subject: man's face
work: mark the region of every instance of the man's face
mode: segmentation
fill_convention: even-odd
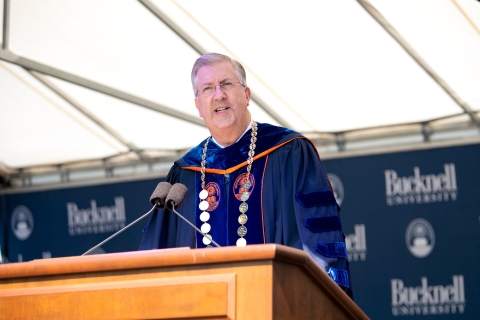
[[[212,135],[230,135],[238,133],[239,136],[246,128],[250,120],[250,114],[248,110],[250,95],[250,88],[244,87],[237,83],[239,80],[236,75],[233,65],[228,62],[224,62],[200,68],[197,73],[197,90],[201,90],[206,86],[214,86],[226,82],[230,82],[235,84],[232,90],[225,92],[220,86],[216,86],[213,95],[209,96],[204,96],[199,92],[195,99],[195,103],[200,115],[204,120],[208,128]]]

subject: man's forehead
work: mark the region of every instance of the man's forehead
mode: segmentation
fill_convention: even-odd
[[[214,81],[222,81],[228,79],[236,79],[236,75],[235,70],[232,64],[227,62],[218,63],[211,65],[207,65],[200,68],[197,73],[197,79],[199,83]]]

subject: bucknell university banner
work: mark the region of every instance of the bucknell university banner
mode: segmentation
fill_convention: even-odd
[[[341,214],[350,263],[355,300],[372,319],[480,319],[480,277],[478,272],[480,260],[480,144],[326,160],[324,164],[334,188],[337,202],[341,202]]]
[[[335,196],[341,207],[341,215],[350,264],[355,302],[373,319],[439,319],[480,319],[480,277],[478,272],[480,260],[480,144],[349,157],[322,160],[335,192]],[[0,192],[0,217],[3,233],[0,243],[4,263],[54,257],[80,255],[118,230],[150,210],[149,197],[161,178],[118,183],[53,189],[31,192]],[[97,253],[137,250],[146,219],[98,249]]]

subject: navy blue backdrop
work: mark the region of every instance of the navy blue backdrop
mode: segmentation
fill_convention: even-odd
[[[480,258],[480,144],[334,159],[323,161],[342,209],[341,213],[349,256],[355,300],[372,319],[480,319],[480,278],[477,271]],[[0,240],[3,255],[11,262],[53,257],[80,255],[122,227],[150,210],[149,198],[160,179],[22,193],[0,195],[0,221],[4,236]],[[101,252],[136,251],[146,219],[103,246]]]

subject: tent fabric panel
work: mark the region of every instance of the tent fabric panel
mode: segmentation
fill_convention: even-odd
[[[393,26],[398,30],[427,62],[454,90],[473,110],[480,110],[480,97],[478,93],[480,68],[478,57],[480,53],[480,29],[478,30],[468,21],[467,16],[480,16],[480,3],[477,2],[469,8],[472,12],[466,11],[467,17],[457,7],[454,0],[448,1],[403,1],[399,3],[374,0],[372,1]],[[436,10],[432,15],[432,8]],[[410,19],[405,19],[406,15]]]
[[[3,92],[9,93],[2,96],[0,124],[0,150],[0,161],[8,166],[16,168],[44,163],[54,164],[76,160],[99,158],[126,151],[126,147],[121,145],[68,105],[39,84],[25,71],[19,67],[0,62],[0,86]]]
[[[26,70],[0,60],[0,108],[2,115],[0,134],[7,138],[0,142],[0,162],[12,168],[53,164],[92,163],[107,158],[114,164],[141,162],[143,157],[154,162],[164,156],[169,161],[210,134],[206,128],[192,123],[192,119],[199,119],[190,82],[191,66],[199,54],[139,1],[123,0],[98,1],[50,0],[39,2],[16,0],[10,2],[9,48],[14,54],[80,77],[153,103],[183,113],[188,122],[84,87],[48,76],[42,75],[125,140],[118,139],[33,78]],[[454,130],[465,136],[475,134],[468,117],[457,117],[447,124],[431,120],[461,114],[463,110],[361,5],[364,0],[346,2],[332,1],[260,2],[251,0],[195,2],[184,0],[148,0],[205,50],[224,53],[236,58],[245,65],[251,91],[293,129],[307,134],[317,143],[327,149],[359,149],[378,146],[386,141],[416,144],[437,137],[451,137]],[[480,2],[463,0],[406,0],[398,2],[371,0],[372,4],[472,110],[480,111],[480,59]],[[279,124],[253,100],[249,107],[255,121]],[[2,50],[0,57],[12,62],[7,56],[9,52]]]
[[[11,24],[11,50],[18,55],[65,71],[158,103],[177,108],[191,102],[193,98],[193,91],[189,80],[191,65],[198,55],[161,22],[136,1],[121,0],[117,1],[57,1],[51,0],[49,4],[25,1],[16,1],[12,3]]]
[[[101,119],[109,126],[130,142],[140,149],[181,150],[192,146],[192,142],[197,141],[201,141],[209,135],[208,130],[204,127],[188,123],[146,108],[87,89],[64,81],[49,77],[51,81],[76,100],[97,117]],[[192,99],[189,105],[184,108],[196,110]]]
[[[389,124],[407,123],[458,113],[458,108],[443,91],[356,2],[342,3],[298,1],[294,4],[281,2],[275,5],[275,14],[264,15],[268,12],[273,12],[271,4],[263,3],[244,2],[245,6],[235,9],[238,16],[249,16],[249,24],[230,24],[228,16],[217,16],[215,11],[210,10],[211,6],[226,11],[228,4],[213,1],[208,7],[200,3],[179,2],[228,49],[233,52],[266,83],[288,103],[282,104],[277,101],[271,103],[297,130],[335,131]],[[260,86],[251,86],[263,97],[266,90]],[[425,108],[433,104],[436,108]]]

